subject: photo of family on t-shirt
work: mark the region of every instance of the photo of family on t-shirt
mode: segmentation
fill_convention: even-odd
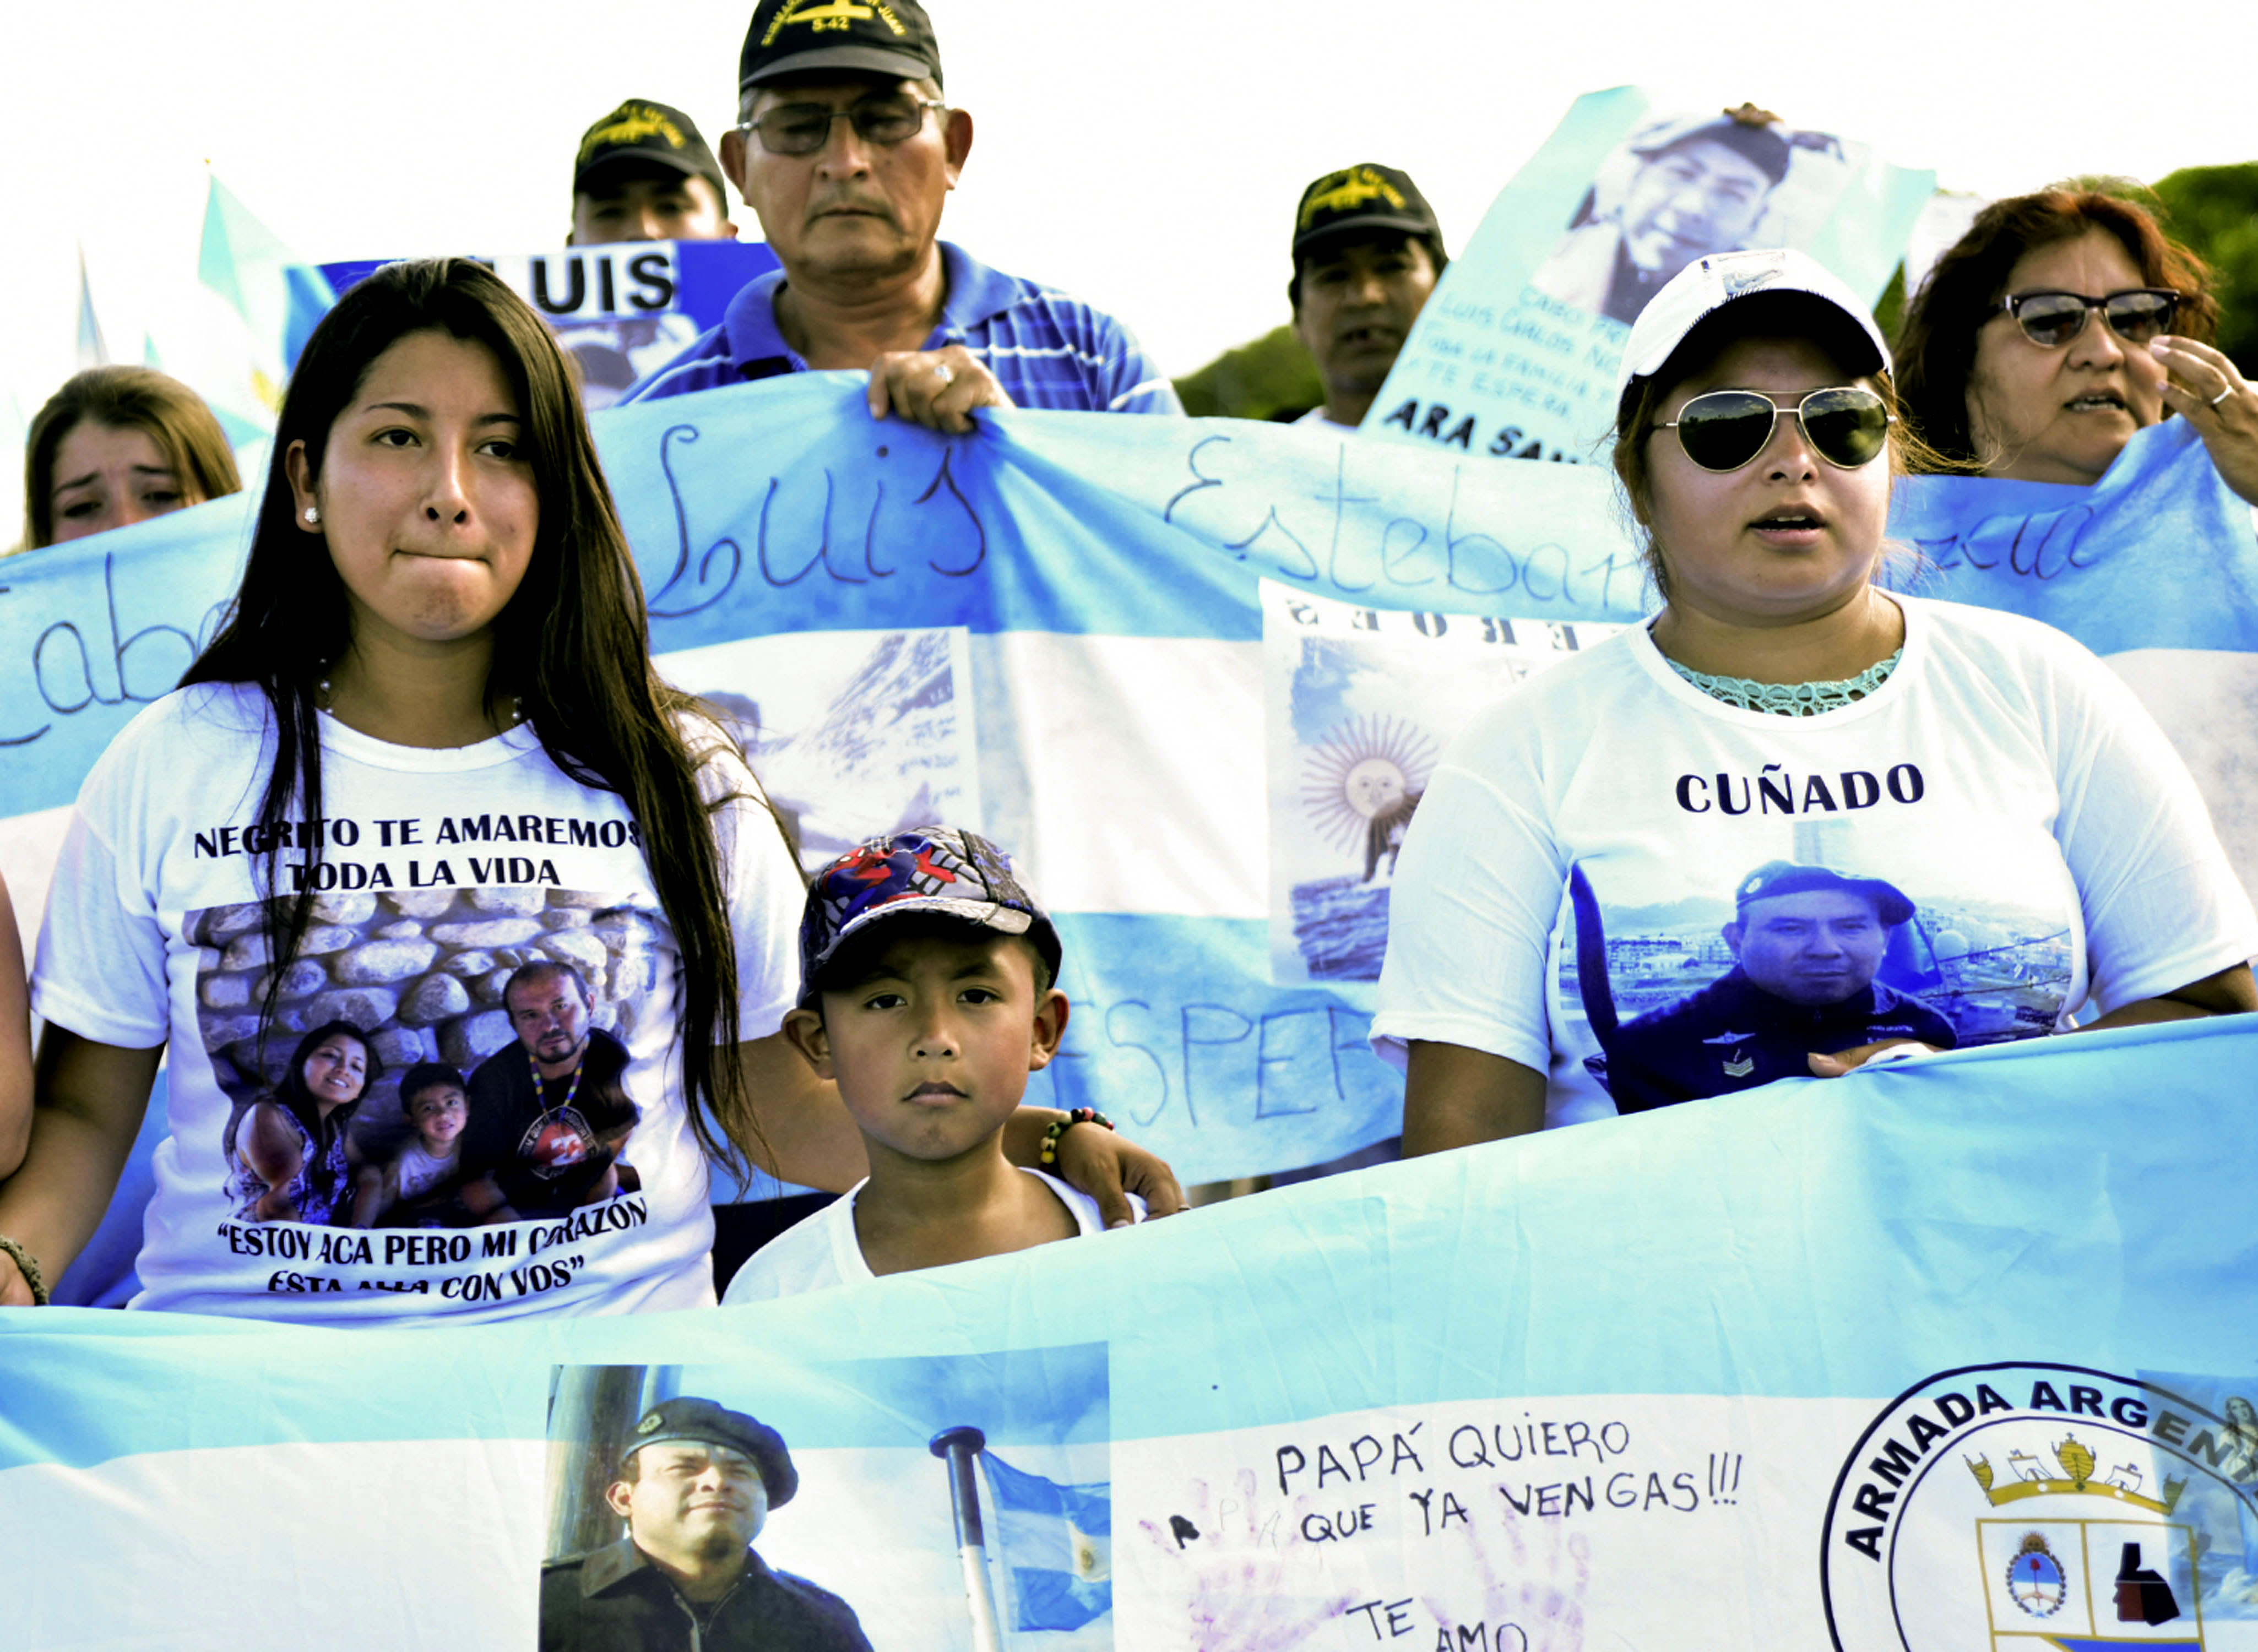
[[[330,911],[360,923],[318,925],[308,939],[330,950],[303,954],[283,986],[304,988],[259,1038],[254,982],[230,981],[227,965],[248,961],[231,947],[199,975],[200,1002],[237,1005],[237,1015],[202,1015],[215,1073],[233,1103],[223,1141],[230,1212],[238,1220],[349,1227],[461,1227],[557,1216],[641,1188],[626,1152],[641,1112],[627,1087],[629,1050],[607,1026],[635,1006],[608,1000],[591,980],[618,982],[638,951],[646,918],[597,898],[563,891],[471,891],[432,914],[430,897],[364,896],[368,911]]]

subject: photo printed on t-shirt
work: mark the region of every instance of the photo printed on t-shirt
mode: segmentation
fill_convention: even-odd
[[[295,1223],[341,1228],[462,1228],[557,1216],[638,1191],[632,1139],[643,1111],[628,1087],[628,1046],[657,980],[659,935],[652,918],[624,896],[492,883],[478,887],[328,890],[317,897],[308,930],[267,1007],[272,969],[264,903],[231,904],[187,914],[185,932],[202,951],[196,982],[199,1027],[218,1086],[231,1103],[223,1134],[229,1217],[238,1223]]]
[[[2041,1035],[2056,1029],[2074,976],[2075,946],[2069,912],[1999,898],[2008,880],[1988,880],[1890,833],[1861,833],[1843,824],[1808,821],[1750,834],[1749,860],[1727,887],[1687,886],[1693,865],[1636,867],[1604,857],[1572,867],[1558,961],[1560,1016],[1600,1046],[1585,1062],[1624,1113],[1812,1074],[1809,1055],[1908,1041],[1944,1051]],[[1877,774],[1856,769],[1801,781],[1842,792],[1838,805],[1860,811],[1919,801],[1925,783],[1914,764]],[[1712,788],[1750,784],[1722,774],[1694,780]],[[1786,777],[1768,771],[1752,783],[1783,788]]]

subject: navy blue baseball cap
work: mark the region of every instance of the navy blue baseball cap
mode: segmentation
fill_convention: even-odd
[[[1892,884],[1880,879],[1851,877],[1823,867],[1776,860],[1759,868],[1743,879],[1735,892],[1736,910],[1743,912],[1753,902],[1819,890],[1847,891],[1872,902],[1884,925],[1892,926],[1907,922],[1917,910],[1914,903]]]
[[[755,10],[740,56],[740,96],[764,81],[781,76],[834,68],[942,83],[941,67],[932,24],[917,0],[760,0]]]
[[[1312,245],[1342,234],[1391,231],[1431,238],[1439,247],[1442,231],[1431,206],[1406,172],[1375,163],[1366,163],[1324,174],[1306,187],[1297,205],[1290,252],[1296,260]]]
[[[651,164],[679,174],[705,178],[726,204],[722,174],[710,147],[690,117],[678,109],[649,99],[629,99],[591,125],[584,134],[575,158],[574,193],[585,193],[593,174],[614,162],[633,161]]]

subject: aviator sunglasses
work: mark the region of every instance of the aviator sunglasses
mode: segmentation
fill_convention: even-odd
[[[2127,344],[2145,344],[2170,330],[2182,294],[2171,288],[2124,289],[2097,298],[2066,291],[2049,289],[2008,295],[2002,301],[2002,308],[2015,320],[2027,339],[2043,348],[2056,348],[2068,344],[2084,331],[2090,312],[2099,310],[2111,330]]]
[[[1889,426],[1896,421],[1876,393],[1858,386],[1836,386],[1807,391],[1793,407],[1779,407],[1769,396],[1750,390],[1722,389],[1696,395],[1683,405],[1676,420],[1657,424],[1657,429],[1674,429],[1687,457],[1701,469],[1719,473],[1738,470],[1757,457],[1769,443],[1778,418],[1785,413],[1798,420],[1807,443],[1819,457],[1836,468],[1856,469],[1867,464],[1883,450]]]

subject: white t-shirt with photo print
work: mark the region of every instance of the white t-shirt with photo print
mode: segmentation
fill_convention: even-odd
[[[1548,1074],[1547,1124],[1573,1123],[1617,1111],[1601,1075],[1641,1041],[1630,1025],[1679,1029],[1672,1061],[1701,1095],[1730,1092],[1802,1067],[1800,1034],[1859,1023],[1883,1031],[1949,1024],[1961,1046],[2058,1031],[2089,1001],[2098,1012],[2183,987],[2258,954],[2258,923],[2181,761],[2127,688],[2079,643],[2034,620],[1949,603],[1896,596],[1907,626],[1902,660],[1873,695],[1819,716],[1792,718],[1726,705],[1680,677],[1639,626],[1514,690],[1461,734],[1441,759],[1407,833],[1392,892],[1389,940],[1371,1037],[1378,1053],[1401,1067],[1412,1039],[1478,1048]],[[1869,915],[1871,943],[1858,968],[1845,961],[1863,943],[1839,943],[1816,967],[1864,979],[1842,1004],[1795,1003],[1763,989],[1736,896],[1779,863],[1831,870],[1839,886],[1803,898]],[[1781,887],[1827,883],[1806,872]]]
[[[543,1313],[627,1312],[712,1303],[706,1166],[683,1104],[676,1036],[679,960],[624,800],[566,777],[526,727],[467,748],[433,750],[387,745],[323,715],[323,896],[300,956],[286,968],[277,1018],[262,1052],[257,1024],[268,968],[254,879],[255,819],[274,743],[266,699],[254,686],[203,684],[158,700],[117,737],[85,782],[56,868],[34,971],[33,1007],[43,1018],[89,1039],[127,1048],[169,1047],[171,1137],[158,1148],[134,1307],[339,1325],[423,1319],[467,1324]],[[638,1115],[619,1152],[615,1184],[538,1219],[440,1230],[247,1220],[227,1188],[243,1173],[247,1112],[287,1071],[301,1036],[337,1020],[359,1028],[381,1070],[363,1084],[352,1128],[410,1139],[395,1088],[415,1060],[445,1060],[470,1077],[486,1060],[529,1062],[501,1001],[513,971],[544,961],[571,964],[586,985],[590,1021],[627,1048],[622,1087]],[[700,770],[708,797],[739,794],[715,813],[738,959],[741,1037],[771,1034],[795,998],[801,882],[750,773],[729,753]],[[574,1138],[577,1095],[531,1124],[529,1159]],[[295,847],[280,855],[286,890],[306,854]]]

